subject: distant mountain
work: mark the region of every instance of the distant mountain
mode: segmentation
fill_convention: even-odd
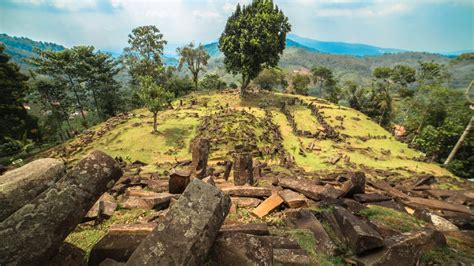
[[[306,38],[301,37],[293,34],[289,34],[287,38],[301,45],[305,46],[323,53],[326,53],[342,55],[365,56],[374,56],[381,55],[389,53],[391,54],[395,53],[406,52],[406,51],[398,49],[386,48],[382,48],[365,44],[350,43],[340,42],[327,42]]]
[[[36,48],[43,50],[47,50],[60,51],[65,49],[65,47],[61,45],[55,43],[36,41],[23,37],[13,37],[6,34],[0,34],[0,43],[2,43],[6,46],[5,53],[11,56],[13,61],[20,65],[23,68],[29,68],[30,66],[24,62],[24,59],[34,57],[35,53],[32,51]]]

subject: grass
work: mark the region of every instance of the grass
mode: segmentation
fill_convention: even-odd
[[[151,210],[137,209],[128,210],[122,209],[118,209],[111,218],[98,225],[95,225],[91,222],[80,224],[78,226],[65,240],[65,241],[78,247],[85,251],[86,255],[85,259],[87,259],[93,246],[104,236],[105,236],[109,227],[114,224],[128,224],[133,223],[137,221],[139,217],[146,216],[155,212]]]
[[[380,206],[372,205],[368,205],[368,208],[360,211],[359,214],[366,217],[372,221],[377,221],[382,223],[387,226],[393,230],[403,233],[417,230],[424,226],[426,222],[419,220],[412,216],[408,214],[404,213],[388,208]]]
[[[370,168],[397,172],[403,177],[408,177],[416,173],[430,173],[436,176],[451,175],[447,170],[435,164],[422,162],[415,160],[421,153],[394,139],[387,131],[358,111],[332,104],[313,97],[300,96],[278,93],[266,94],[242,101],[237,92],[218,92],[206,91],[193,93],[182,98],[184,102],[183,106],[178,107],[179,99],[174,102],[175,109],[160,112],[158,116],[158,134],[152,134],[152,115],[145,109],[134,110],[135,117],[121,124],[86,146],[70,159],[77,160],[94,149],[100,149],[113,156],[119,156],[132,160],[140,160],[149,164],[172,162],[191,158],[189,144],[196,136],[198,127],[203,117],[217,112],[227,106],[235,110],[245,110],[248,114],[244,115],[238,114],[229,118],[223,118],[222,127],[214,130],[214,135],[223,137],[226,132],[232,132],[238,135],[245,131],[250,132],[256,137],[257,145],[260,149],[269,144],[260,140],[260,136],[269,133],[257,123],[250,124],[248,118],[255,117],[258,122],[265,114],[261,106],[265,105],[272,112],[273,122],[279,126],[283,137],[282,142],[286,151],[294,157],[297,166],[304,168],[308,172],[326,172],[349,168],[342,159],[335,165],[328,163],[329,159],[338,154],[350,157],[351,170],[360,170],[362,165]],[[306,103],[312,103],[317,105],[328,123],[341,133],[347,135],[344,141],[338,142],[295,136],[285,116],[278,109],[280,104],[290,98],[300,98]],[[320,127],[319,123],[306,106],[298,104],[287,106],[294,115],[299,129],[314,132]],[[211,148],[210,161],[229,159],[229,151],[233,149],[234,141],[228,141]],[[275,158],[260,158],[268,163],[270,167],[277,166],[280,161]],[[299,155],[299,148],[306,149],[312,142],[317,149],[310,151],[305,150],[305,155]],[[370,139],[364,142],[358,138],[369,136],[385,136],[387,139]],[[192,98],[198,103],[190,107],[189,103]],[[94,131],[104,125],[100,124],[90,128]],[[335,118],[339,116],[344,118],[340,129],[341,121]],[[447,183],[445,188],[453,188]]]

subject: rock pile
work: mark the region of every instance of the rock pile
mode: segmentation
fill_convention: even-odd
[[[99,197],[112,186],[122,173],[120,167],[112,158],[101,152],[95,151],[82,160],[64,176],[30,201],[0,222],[0,238],[2,242],[0,249],[0,265],[24,265],[39,264],[49,261],[60,247],[67,236],[81,221]],[[51,175],[45,180],[55,180],[58,171],[41,171],[45,175]],[[19,186],[29,186],[31,182],[27,182]],[[1,179],[12,175],[7,172]],[[14,175],[23,169],[16,169]],[[24,169],[30,167],[26,165]]]

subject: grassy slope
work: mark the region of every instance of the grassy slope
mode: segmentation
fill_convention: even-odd
[[[284,114],[280,112],[276,105],[269,104],[268,108],[273,116],[273,122],[279,125],[283,138],[283,144],[288,153],[294,156],[296,163],[307,171],[332,171],[338,169],[359,169],[367,167],[395,172],[408,177],[412,173],[430,173],[436,175],[451,175],[448,171],[435,164],[415,161],[421,154],[394,139],[389,133],[361,113],[352,109],[318,101],[314,97],[293,96],[282,94],[267,95],[263,98],[245,102],[241,102],[236,92],[221,94],[213,92],[204,92],[190,95],[184,98],[185,106],[172,110],[163,111],[159,115],[158,134],[152,134],[152,115],[144,109],[135,110],[135,117],[118,126],[92,142],[80,152],[74,155],[73,159],[79,159],[92,149],[101,149],[113,156],[120,156],[132,160],[140,160],[150,164],[173,162],[177,160],[190,159],[189,144],[198,132],[197,128],[203,116],[218,112],[220,106],[228,106],[236,110],[244,110],[260,120],[264,115],[264,110],[258,106],[269,99],[282,99],[286,97],[298,97],[305,102],[313,102],[319,107],[326,121],[340,132],[349,136],[345,141],[337,142],[330,140],[318,140],[310,138],[296,136],[292,131]],[[298,129],[314,131],[322,127],[305,106],[301,105],[290,106],[290,111],[294,114]],[[221,145],[211,153],[211,161],[223,158],[232,147],[228,145]],[[328,159],[337,154],[348,156],[353,164],[347,165],[341,160],[335,165],[328,163]],[[298,153],[301,142],[306,148],[312,141],[321,150],[306,151],[305,157]],[[365,141],[356,138],[370,135],[375,136],[386,136],[386,139],[372,139]],[[256,124],[249,128],[254,131],[257,136],[262,134],[262,130]],[[198,105],[189,108],[189,102],[191,98],[197,99]],[[243,129],[237,127],[229,129],[222,126],[222,132],[229,130],[238,132]],[[344,116],[343,122],[337,120],[336,116]],[[149,166],[148,170],[153,171],[153,166]],[[276,159],[269,162],[277,164]],[[226,121],[232,124],[238,121]],[[206,101],[207,107],[203,107]],[[179,105],[176,101],[174,106]]]

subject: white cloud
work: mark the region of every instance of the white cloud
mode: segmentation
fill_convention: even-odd
[[[407,2],[381,1],[366,2],[356,1],[336,1],[329,4],[326,2],[320,2],[316,5],[315,12],[317,16],[324,17],[378,17],[407,12],[413,8],[413,6]],[[301,1],[311,1],[309,0],[298,0]]]
[[[16,4],[31,5],[38,6],[42,5],[49,6],[62,10],[72,11],[76,11],[89,8],[95,8],[97,5],[95,0],[14,0],[13,2],[18,3]]]

